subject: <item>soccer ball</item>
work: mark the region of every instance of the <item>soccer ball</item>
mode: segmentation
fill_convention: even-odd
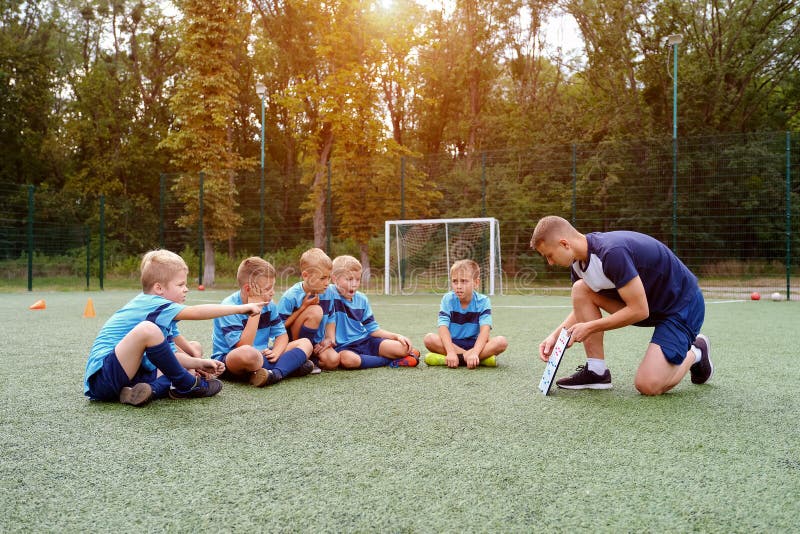
[[[204,285],[201,284],[197,286],[197,289],[201,291],[203,291],[205,289]]]
[[[773,294],[772,292],[771,299],[774,301],[780,301],[782,298],[780,293],[778,292],[774,292]]]
[[[757,292],[752,292],[750,298],[751,296],[751,300],[757,301],[760,300],[761,297],[759,293]]]

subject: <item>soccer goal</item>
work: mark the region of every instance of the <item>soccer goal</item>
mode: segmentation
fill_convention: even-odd
[[[502,293],[502,283],[499,222],[494,218],[464,218],[453,219],[395,220],[385,222],[385,276],[384,285],[386,294],[409,294],[428,291],[444,293],[450,289],[449,271],[452,264],[459,259],[472,259],[481,266],[481,285],[480,292],[493,295],[497,292]]]

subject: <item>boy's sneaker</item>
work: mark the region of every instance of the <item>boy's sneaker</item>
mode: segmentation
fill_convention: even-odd
[[[612,387],[610,371],[607,368],[604,374],[600,375],[589,370],[587,365],[582,365],[576,368],[577,372],[570,376],[557,380],[556,385],[561,388],[570,389],[611,389]]]
[[[291,378],[303,377],[308,375],[312,373],[316,367],[312,361],[306,360],[301,366],[287,376]]]
[[[497,362],[496,357],[493,355],[489,357],[479,361],[479,366],[495,367],[497,366]]]
[[[252,386],[257,387],[263,387],[275,384],[279,381],[276,375],[270,370],[264,369],[266,368],[261,368],[251,374],[249,381]]]
[[[701,359],[690,367],[691,382],[695,384],[704,384],[713,376],[714,370],[713,364],[710,359],[710,342],[706,335],[699,334],[692,345],[701,351]]]
[[[446,356],[442,354],[436,353],[427,353],[424,359],[426,365],[433,366],[441,366],[446,365]]]
[[[169,392],[169,397],[173,399],[185,399],[207,397],[213,396],[220,392],[222,388],[222,382],[217,379],[210,379],[206,380],[197,375],[195,384],[188,392],[181,392],[173,387]]]
[[[140,382],[131,387],[123,387],[120,393],[119,399],[120,403],[127,404],[138,407],[147,404],[153,397],[153,389],[148,383]]]

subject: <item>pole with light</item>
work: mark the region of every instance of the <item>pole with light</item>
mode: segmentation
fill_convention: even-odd
[[[673,252],[677,252],[677,151],[677,110],[678,66],[678,46],[682,41],[684,37],[680,34],[675,34],[667,36],[664,40],[666,46],[672,46],[673,64],[673,118],[672,122],[673,126],[672,131],[673,167],[673,184],[672,182],[673,196],[672,231],[672,248]]]
[[[265,109],[266,87],[262,82],[256,83],[256,92],[259,97],[261,104],[261,148],[260,181],[260,223],[259,230],[260,241],[259,256],[264,257],[264,222],[265,192]]]

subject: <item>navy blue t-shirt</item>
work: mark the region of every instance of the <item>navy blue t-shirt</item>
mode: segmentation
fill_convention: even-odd
[[[667,246],[650,236],[632,231],[601,232],[586,234],[589,258],[587,262],[573,261],[571,272],[572,282],[582,279],[593,290],[621,300],[617,290],[639,275],[646,294],[650,314],[647,322],[662,319],[677,312],[686,306],[696,295],[699,288],[696,277]]]

